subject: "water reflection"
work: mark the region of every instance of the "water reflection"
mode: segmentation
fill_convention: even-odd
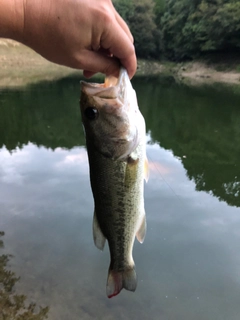
[[[38,146],[54,149],[58,147],[62,147],[70,149],[76,146],[84,144],[84,140],[78,106],[79,96],[78,80],[73,81],[60,80],[57,82],[49,82],[31,86],[26,90],[4,90],[0,91],[0,146],[1,148],[4,144],[9,151],[13,151],[17,147],[21,148],[29,142],[31,142]]]
[[[14,289],[15,285],[20,279],[13,271],[9,270],[8,264],[13,257],[9,254],[2,254],[0,257],[0,312],[0,319],[9,319],[39,320],[43,320],[48,318],[48,314],[49,308],[37,307],[35,303],[26,303],[27,297],[26,295],[16,293]],[[5,236],[4,235],[4,231],[0,231],[0,249],[3,249],[4,243],[1,237]]]
[[[225,201],[230,205],[240,207],[240,111],[239,107],[240,99],[240,89],[237,94],[233,94],[233,89],[219,86],[192,88],[177,84],[169,86],[154,83],[146,85],[146,81],[138,81],[137,86],[139,99],[144,110],[144,114],[147,121],[148,129],[151,133],[152,140],[157,142],[166,149],[172,150],[173,154],[181,160],[186,171],[188,177],[195,182],[197,191],[205,191],[215,196],[220,200]]]
[[[51,83],[44,83],[30,87],[25,90],[0,91],[0,228],[6,231],[4,251],[15,255],[11,262],[11,270],[22,277],[16,284],[17,289],[39,305],[50,305],[49,320],[82,319],[142,319],[167,320],[171,319],[186,320],[239,320],[240,272],[240,224],[238,188],[239,121],[238,93],[216,88],[189,88],[149,79],[135,80],[140,105],[146,119],[148,128],[148,144],[147,151],[150,161],[150,179],[145,189],[146,210],[148,226],[145,244],[135,244],[133,253],[139,278],[135,294],[125,292],[111,302],[105,297],[106,271],[109,265],[109,251],[100,252],[94,248],[91,232],[93,205],[88,173],[88,165],[78,104],[79,98],[79,79],[69,79]],[[228,112],[224,109],[222,100],[228,102]]]
[[[206,87],[192,88],[155,79],[136,79],[134,85],[137,91],[140,105],[147,122],[147,128],[151,134],[152,142],[157,142],[167,150],[172,150],[174,155],[181,159],[189,179],[195,181],[197,191],[206,191],[233,206],[240,206],[240,113],[239,108],[240,92],[234,93],[232,89],[217,87]],[[84,139],[78,106],[79,96],[79,79],[64,79],[56,82],[34,85],[27,90],[1,91],[0,96],[1,115],[0,120],[0,147],[5,145],[8,150],[12,151],[31,142],[38,146],[54,149],[61,147],[70,149],[75,146],[84,145]]]

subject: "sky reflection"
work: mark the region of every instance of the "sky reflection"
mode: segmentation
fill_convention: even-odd
[[[229,206],[207,192],[196,192],[194,182],[190,181],[182,164],[182,160],[150,140],[147,147],[150,169],[150,180],[145,186],[145,199],[148,228],[145,242],[142,246],[136,242],[134,248],[134,255],[139,279],[137,291],[133,294],[125,291],[118,297],[110,301],[105,297],[105,286],[109,261],[109,255],[107,247],[103,253],[95,249],[92,238],[92,225],[93,202],[89,179],[87,155],[85,147],[75,147],[70,150],[59,148],[52,150],[29,143],[22,148],[11,153],[3,147],[0,151],[0,229],[6,232],[4,251],[15,255],[10,267],[22,278],[17,288],[41,304],[50,306],[49,316],[51,320],[80,319],[93,319],[101,313],[100,319],[142,319],[161,319],[196,320],[222,319],[237,320],[235,312],[240,310],[238,300],[240,293],[239,273],[240,257],[240,221],[239,208]]]

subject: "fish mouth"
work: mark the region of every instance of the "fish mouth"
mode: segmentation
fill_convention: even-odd
[[[86,95],[91,96],[98,97],[102,99],[119,99],[123,104],[126,96],[126,89],[125,91],[126,86],[130,84],[130,81],[127,72],[125,68],[121,67],[119,75],[119,77],[117,78],[113,76],[107,76],[104,83],[91,83],[83,81],[81,81],[81,86],[82,90]]]
[[[81,81],[81,89],[82,93],[81,98],[81,109],[84,126],[89,129],[89,134],[93,138],[95,148],[106,157],[116,160],[125,161],[128,157],[137,147],[141,138],[138,127],[142,122],[142,117],[139,111],[136,95],[135,91],[132,86],[126,69],[121,68],[118,78],[112,76],[106,77],[104,83],[90,83]],[[90,107],[97,111],[99,120],[93,122],[89,121],[85,114],[85,110]]]

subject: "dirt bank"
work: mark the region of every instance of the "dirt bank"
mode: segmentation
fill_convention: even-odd
[[[44,80],[48,80],[57,79],[71,74],[75,74],[81,76],[83,72],[54,64],[46,60],[32,50],[14,41],[3,39],[0,38],[0,87],[9,87],[20,86]],[[216,66],[207,65],[203,62],[175,63],[163,62],[165,63],[157,62],[139,61],[137,75],[141,75],[164,74],[174,76],[177,80],[193,84],[211,83],[218,82],[233,84],[240,84],[240,73],[235,70],[219,71],[216,70]]]
[[[183,65],[185,66],[180,66],[179,71],[178,69],[177,74],[180,79],[180,80],[187,81],[193,84],[196,83],[200,83],[198,84],[205,83],[217,83],[217,82],[233,84],[240,84],[240,73],[233,70],[231,71],[218,71],[212,66],[208,66],[202,62],[190,62],[192,63],[187,63]]]
[[[46,60],[32,50],[25,46],[14,41],[2,39],[0,37],[0,87],[12,87],[25,85],[31,83],[35,83],[42,80],[50,80],[60,78],[73,73],[78,74],[76,73],[82,74],[81,72],[73,69],[57,65]]]

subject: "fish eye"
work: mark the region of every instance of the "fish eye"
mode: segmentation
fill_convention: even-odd
[[[87,119],[88,118],[90,120],[95,120],[98,116],[98,110],[96,108],[92,107],[87,107],[84,111],[84,113]]]

